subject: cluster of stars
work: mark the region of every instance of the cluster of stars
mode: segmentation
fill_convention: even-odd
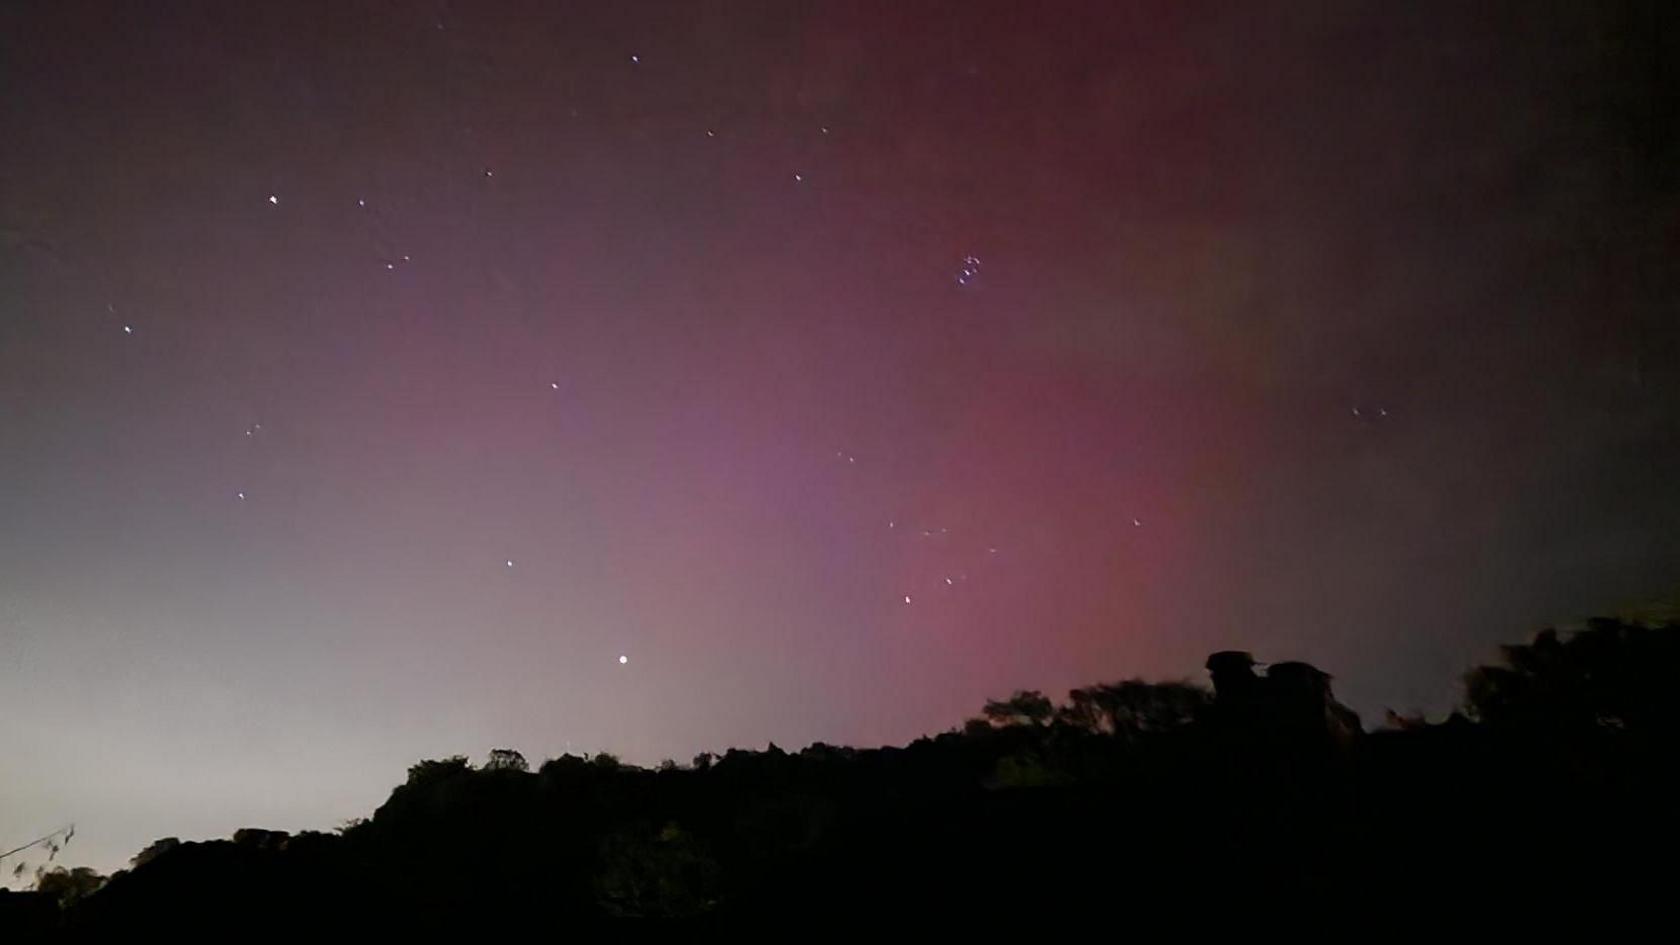
[[[977,256],[971,254],[964,257],[962,266],[955,278],[957,284],[964,287],[972,285],[976,280],[980,272],[981,262]]]

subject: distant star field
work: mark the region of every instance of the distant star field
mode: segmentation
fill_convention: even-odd
[[[1680,583],[1680,283],[1672,11],[1663,3],[759,2],[69,3],[0,6],[0,849],[74,821],[67,861],[113,870],[156,837],[221,837],[242,826],[327,829],[372,811],[417,759],[514,747],[532,758],[606,750],[642,765],[737,746],[900,743],[961,724],[989,697],[1132,677],[1201,679],[1205,654],[1224,647],[1319,664],[1370,725],[1387,709],[1447,711],[1465,668],[1540,627],[1672,597]]]

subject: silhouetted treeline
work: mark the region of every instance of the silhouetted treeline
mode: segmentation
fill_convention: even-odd
[[[1272,908],[1320,918],[1367,909],[1366,922],[1424,905],[1492,912],[1572,903],[1621,912],[1654,908],[1673,886],[1674,772],[1680,630],[1598,620],[1572,636],[1548,631],[1467,675],[1464,709],[1439,724],[1394,717],[1371,733],[1332,695],[1329,676],[1304,662],[1259,666],[1246,652],[1215,653],[1207,662],[1212,686],[1128,681],[1074,690],[1062,704],[1030,690],[995,702],[961,728],[899,748],[861,750],[817,744],[798,752],[733,750],[651,770],[624,765],[609,755],[559,757],[531,770],[519,752],[498,749],[478,768],[461,757],[419,762],[374,815],[337,833],[240,831],[231,840],[197,843],[160,840],[96,892],[62,883],[40,897],[0,896],[0,920],[93,933],[157,929],[211,933],[260,924],[266,932],[484,922],[508,929],[561,929],[608,917],[670,917],[713,923],[768,917],[944,916],[969,922],[1092,913],[1141,915],[1187,904],[1198,923]]]

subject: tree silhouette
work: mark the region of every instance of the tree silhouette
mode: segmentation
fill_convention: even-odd
[[[1680,695],[1671,683],[1680,664],[1680,627],[1651,628],[1614,619],[1595,619],[1583,630],[1563,638],[1554,628],[1540,631],[1531,643],[1501,647],[1505,666],[1480,666],[1466,675],[1467,709],[1473,718],[1490,725],[1569,733],[1640,731],[1673,727],[1680,718]]]
[[[1129,738],[1176,729],[1191,724],[1210,700],[1207,690],[1186,682],[1147,683],[1141,680],[1129,680],[1117,683],[1102,684],[1070,691],[1068,704],[1058,710],[1057,718],[1064,724],[1090,732]]]
[[[523,773],[529,771],[529,766],[524,756],[517,750],[502,748],[490,750],[488,759],[483,769],[487,771],[514,771]]]
[[[63,908],[68,908],[98,890],[106,881],[106,877],[87,867],[77,867],[67,870],[61,867],[38,873],[35,890],[52,898]]]
[[[1627,888],[1666,882],[1662,871],[1578,869],[1578,864],[1632,862],[1637,850],[1672,846],[1674,695],[1663,685],[1680,633],[1600,621],[1579,635],[1542,634],[1468,677],[1474,715],[1435,725],[1419,719],[1355,738],[1334,737],[1358,728],[1331,695],[1329,675],[1304,662],[1259,663],[1235,650],[1208,660],[1219,698],[1195,683],[1124,680],[1075,688],[1060,707],[1034,689],[991,702],[966,727],[899,746],[861,749],[827,745],[697,754],[691,771],[661,774],[603,754],[548,759],[533,778],[517,753],[498,748],[478,770],[459,757],[421,761],[365,823],[340,835],[241,830],[229,841],[154,843],[102,888],[85,872],[40,873],[53,902],[44,921],[96,935],[189,917],[237,922],[258,914],[308,932],[340,919],[374,922],[473,915],[699,918],[714,924],[778,915],[811,918],[863,907],[906,912],[959,909],[977,888],[998,893],[977,908],[1028,910],[1052,916],[1083,903],[1252,904],[1354,902],[1373,874],[1422,875],[1446,862],[1475,880],[1473,889],[1448,877],[1425,893],[1512,902],[1562,875],[1582,901],[1628,901]],[[1552,737],[1579,728],[1592,739]]]
[[[177,837],[166,837],[157,840],[150,844],[133,857],[131,861],[131,867],[136,869],[145,865],[160,856],[180,846],[181,842]]]
[[[984,705],[983,712],[993,725],[1000,727],[1023,726],[1046,726],[1055,718],[1055,708],[1051,701],[1037,690],[1020,690],[1006,700],[991,700]]]
[[[438,760],[422,760],[408,769],[407,784],[414,787],[421,787],[462,775],[471,771],[470,765],[464,756],[454,756]]]

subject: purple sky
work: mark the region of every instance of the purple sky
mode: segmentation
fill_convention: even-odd
[[[244,825],[326,828],[372,810],[416,759],[509,746],[534,757],[607,749],[640,764],[734,746],[899,742],[960,723],[989,696],[1132,676],[1198,678],[1206,652],[1231,646],[1319,664],[1370,722],[1385,708],[1445,710],[1464,668],[1541,625],[1670,598],[1680,578],[1680,336],[1677,324],[1673,65],[1656,54],[1675,17],[1654,3],[1540,13],[1535,4],[729,3],[31,3],[0,7],[0,819],[0,849],[75,820],[71,860],[113,869],[156,836],[218,836]]]

